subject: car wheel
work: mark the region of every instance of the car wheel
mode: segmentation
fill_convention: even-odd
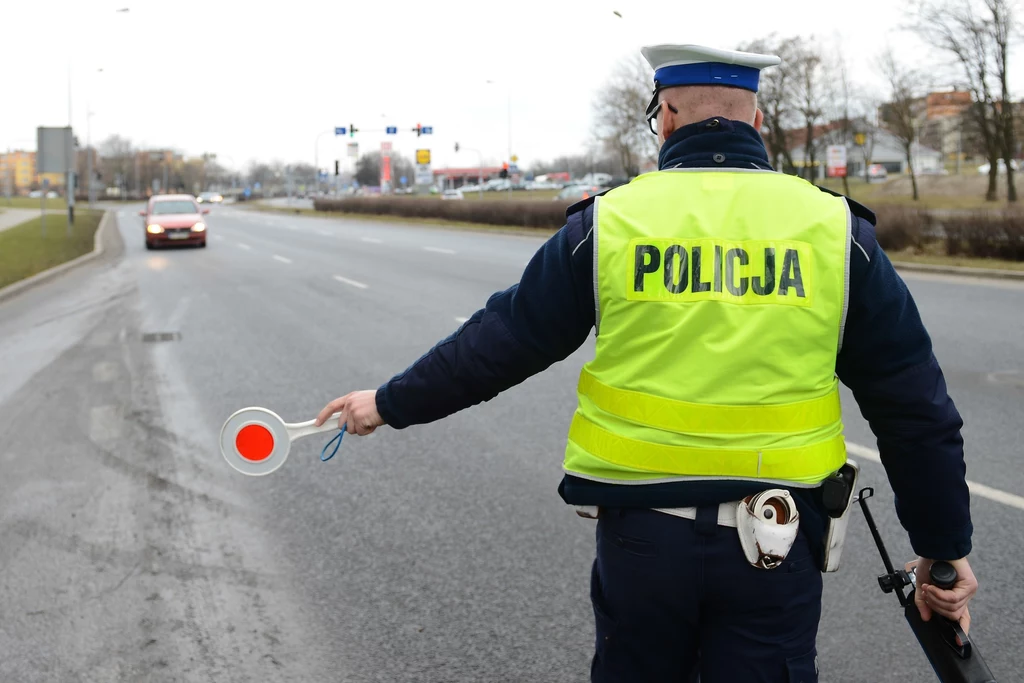
[[[199,247],[202,248],[206,248],[207,244],[205,240],[199,244]]]
[[[148,250],[152,250],[154,249],[154,245],[151,243],[147,241],[145,244],[146,249]]]

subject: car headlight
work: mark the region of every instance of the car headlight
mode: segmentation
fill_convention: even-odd
[[[147,232],[151,234],[159,234],[164,232],[163,227],[157,224],[149,224],[147,227]]]
[[[206,227],[204,223],[200,221],[194,224],[191,229],[194,232],[201,232],[205,231]]]

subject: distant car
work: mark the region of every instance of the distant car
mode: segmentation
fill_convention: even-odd
[[[38,190],[34,191],[32,191],[28,194],[29,198],[41,198],[45,195],[42,191]]]
[[[463,200],[464,196],[462,191],[457,189],[451,189],[447,190],[444,190],[441,195],[441,200]]]
[[[868,182],[877,181],[883,181],[887,179],[888,174],[886,168],[880,164],[873,164],[868,167]]]
[[[575,202],[590,198],[601,191],[601,188],[591,185],[573,185],[566,187],[557,194],[553,201],[568,201]]]
[[[221,194],[214,192],[203,192],[198,196],[196,201],[199,203],[219,203],[223,202],[223,197]]]
[[[59,197],[58,193],[52,190],[48,192],[47,191],[46,198],[50,199],[54,199]]]
[[[191,195],[158,195],[149,199],[146,208],[138,213],[144,218],[145,244],[147,249],[173,244],[187,244],[206,248],[207,228],[202,216],[210,213],[210,209],[201,208],[196,198]]]
[[[1000,158],[997,164],[997,174],[1006,174],[1006,163],[1004,159]],[[989,174],[991,167],[991,163],[986,163],[978,167],[978,174],[985,175]],[[1010,164],[1010,168],[1016,171],[1019,169],[1017,161],[1011,159]]]

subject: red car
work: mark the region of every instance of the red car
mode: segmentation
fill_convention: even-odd
[[[210,213],[210,209],[201,209],[193,195],[161,195],[150,198],[146,208],[138,213],[144,218],[146,249],[152,249],[157,246],[175,244],[188,244],[206,248],[207,229],[202,217]]]

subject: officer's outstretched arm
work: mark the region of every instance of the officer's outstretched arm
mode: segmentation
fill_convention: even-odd
[[[431,422],[487,400],[567,357],[583,344],[595,324],[592,288],[592,252],[586,248],[582,216],[576,216],[537,251],[525,270],[519,283],[490,297],[484,308],[478,311],[454,333],[437,344],[406,370],[375,391],[375,404],[382,422],[396,428]],[[334,401],[324,409],[329,416]]]

